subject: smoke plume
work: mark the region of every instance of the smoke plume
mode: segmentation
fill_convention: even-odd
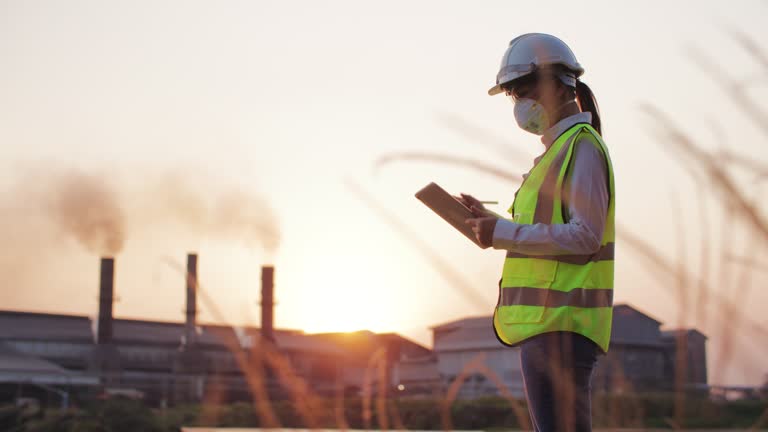
[[[124,214],[118,203],[117,192],[107,184],[105,180],[94,175],[77,172],[72,172],[59,175],[54,178],[44,204],[50,211],[50,215],[57,226],[66,233],[70,234],[85,248],[89,251],[99,255],[114,255],[120,252],[124,246],[126,231]]]
[[[269,254],[273,254],[279,246],[280,236],[277,219],[267,201],[256,194],[242,189],[193,178],[177,173],[165,173],[147,179],[137,194],[141,198],[137,206],[137,218],[145,223],[160,222],[183,228],[190,234],[198,239],[209,238],[239,242],[251,248],[261,248]]]
[[[31,237],[33,233],[52,231],[73,239],[86,250],[97,255],[115,255],[121,252],[127,240],[149,227],[183,228],[190,237],[197,240],[210,239],[238,242],[250,248],[263,248],[266,253],[273,254],[279,245],[280,235],[276,219],[266,199],[246,190],[203,178],[175,173],[157,173],[124,177],[122,182],[118,182],[118,173],[114,172],[107,176],[83,171],[36,167],[21,174],[17,184],[0,194],[0,207],[4,223],[0,230],[2,237]],[[50,238],[49,246],[60,240]],[[188,247],[184,238],[180,247]]]

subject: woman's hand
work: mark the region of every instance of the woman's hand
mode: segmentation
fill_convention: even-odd
[[[467,194],[461,193],[459,197],[453,196],[471,210],[474,216],[479,217],[495,217],[492,213],[485,208],[483,203],[472,196]]]
[[[481,248],[485,249],[492,246],[493,234],[498,218],[494,216],[486,216],[484,217],[469,218],[465,220],[465,223],[471,225],[479,244],[480,244]]]

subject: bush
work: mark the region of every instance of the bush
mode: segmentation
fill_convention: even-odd
[[[83,408],[66,411],[30,412],[13,406],[0,408],[0,430],[12,432],[126,432],[131,431],[162,432],[176,432],[183,426],[259,427],[260,419],[252,404],[242,403],[214,406],[184,405],[161,410],[152,410],[137,401],[115,399],[93,403]],[[672,394],[620,395],[599,394],[593,398],[593,424],[595,428],[624,427],[671,427],[669,421],[675,417],[675,398]],[[699,397],[685,398],[683,426],[693,428],[748,427],[756,421],[765,408],[765,401],[714,401]],[[487,397],[480,399],[454,401],[450,408],[452,426],[456,429],[484,429],[488,430],[527,429],[529,425],[520,425],[509,402],[501,397]],[[441,399],[389,399],[386,405],[395,404],[403,424],[407,429],[442,430],[441,412],[443,407]],[[291,400],[282,400],[271,404],[283,427],[305,427],[304,418]],[[336,401],[332,398],[317,400],[314,412],[316,420],[322,428],[337,428],[335,413]],[[365,427],[362,415],[362,399],[348,398],[344,400],[345,418],[350,428],[359,429]],[[370,428],[378,428],[379,422],[375,397],[371,402]],[[392,410],[388,409],[390,429],[395,424]],[[524,400],[519,400],[521,408],[527,413]]]

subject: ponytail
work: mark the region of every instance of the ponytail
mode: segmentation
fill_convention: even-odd
[[[601,122],[598,104],[590,88],[583,82],[577,79],[576,82],[575,92],[580,107],[582,111],[589,111],[592,115],[592,125],[597,132],[602,136],[601,126]]]

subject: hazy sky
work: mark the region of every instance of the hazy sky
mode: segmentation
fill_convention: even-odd
[[[768,5],[760,1],[728,2],[543,2],[354,1],[312,2],[0,1],[0,169],[4,285],[0,290],[2,308],[95,315],[99,257],[66,234],[47,201],[74,172],[95,176],[124,222],[125,244],[116,261],[117,316],[181,321],[185,279],[167,260],[182,262],[187,251],[199,251],[202,285],[231,323],[258,322],[259,268],[264,263],[276,264],[276,326],[314,331],[365,329],[398,332],[431,347],[430,326],[467,316],[490,315],[496,303],[504,251],[478,250],[413,198],[413,193],[431,180],[450,190],[501,202],[493,209],[502,213],[510,205],[517,184],[464,168],[411,161],[396,162],[374,169],[377,158],[402,151],[433,152],[483,160],[519,177],[544,148],[537,137],[517,129],[508,98],[487,96],[508,41],[522,32],[551,32],[567,42],[587,71],[583,77],[597,95],[616,176],[618,224],[656,246],[675,266],[683,258],[693,273],[699,272],[701,236],[710,238],[711,261],[717,263],[724,238],[736,255],[757,254],[743,225],[724,224],[722,204],[707,184],[695,183],[658,135],[658,125],[639,108],[644,103],[660,108],[706,148],[726,147],[767,164],[766,137],[689,55],[693,48],[702,51],[734,79],[758,79],[748,91],[753,101],[766,107],[766,71],[731,37],[734,29],[759,42],[768,40],[764,23]],[[709,336],[710,381],[755,385],[765,373],[766,346],[754,347],[755,333],[730,328],[713,312],[724,307],[711,300],[706,317],[697,317],[692,306],[681,316],[675,284],[617,240],[616,302],[628,302],[665,323],[665,327],[696,326]],[[755,272],[748,289],[732,267],[714,285],[722,297],[743,299],[736,305],[753,322],[768,326],[764,311],[768,273]],[[356,184],[403,223],[479,292],[479,301],[470,302],[378,208],[368,206],[349,184]],[[204,302],[200,320],[219,320]],[[280,244],[272,253],[261,241],[262,235]],[[705,208],[693,194],[706,190]],[[733,359],[717,359],[724,345]],[[744,182],[753,197],[761,193]],[[523,156],[510,159],[509,149]]]

